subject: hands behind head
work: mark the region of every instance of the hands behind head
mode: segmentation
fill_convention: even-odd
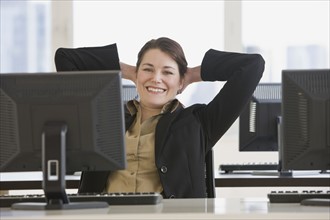
[[[122,78],[127,79],[133,81],[134,84],[136,84],[136,67],[131,65],[126,64],[122,62],[120,62],[120,66],[122,74]]]
[[[201,66],[198,66],[194,67],[189,67],[188,66],[187,71],[184,76],[183,82],[183,86],[181,90],[180,89],[180,93],[190,84],[195,82],[199,82],[202,81],[201,76]]]

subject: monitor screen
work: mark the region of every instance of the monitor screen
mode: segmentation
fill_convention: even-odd
[[[79,72],[42,73],[16,73],[0,74],[1,80],[0,96],[1,100],[0,107],[1,130],[0,135],[0,172],[23,171],[43,171],[43,186],[46,195],[48,186],[54,190],[53,184],[58,180],[60,190],[65,191],[64,174],[79,171],[103,171],[125,169],[126,161],[124,135],[125,131],[121,76],[120,71],[81,71]]]
[[[282,164],[284,170],[330,170],[330,69],[321,69],[319,70],[282,70],[282,109],[283,133]]]
[[[134,84],[123,84],[122,87],[122,94],[123,104],[125,104],[129,101],[133,99],[138,99],[138,95],[136,87]]]
[[[259,83],[254,92],[249,102],[244,109],[239,118],[239,151],[278,151],[278,121],[281,114],[281,83]]]

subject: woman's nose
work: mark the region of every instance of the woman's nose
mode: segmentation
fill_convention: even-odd
[[[158,71],[154,73],[152,81],[157,82],[155,83],[160,83],[162,81],[162,77],[161,72],[158,72]]]

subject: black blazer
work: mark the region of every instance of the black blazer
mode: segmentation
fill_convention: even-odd
[[[205,155],[218,141],[235,121],[250,98],[262,76],[264,69],[264,59],[258,54],[249,54],[226,52],[210,49],[204,56],[201,66],[201,76],[203,81],[226,81],[226,83],[212,101],[207,104],[195,104],[186,108],[181,106],[171,113],[167,113],[161,117],[156,127],[155,140],[155,159],[163,189],[163,195],[167,198],[198,198],[205,197]],[[91,171],[87,172],[83,172],[79,188],[79,192],[102,192],[106,185],[109,172],[98,172]],[[57,67],[68,62],[68,58],[62,55],[69,52],[62,48],[57,51],[56,64]],[[127,112],[125,115],[126,124],[127,129],[133,121],[135,116],[131,117]],[[93,48],[89,51],[93,55]]]

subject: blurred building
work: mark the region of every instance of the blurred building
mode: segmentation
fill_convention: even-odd
[[[49,55],[50,41],[50,27],[49,23],[50,19],[49,1],[13,1],[5,0],[1,2],[1,16],[0,23],[1,21],[0,42],[1,40],[0,72],[38,72],[49,71],[50,67],[48,59]]]

